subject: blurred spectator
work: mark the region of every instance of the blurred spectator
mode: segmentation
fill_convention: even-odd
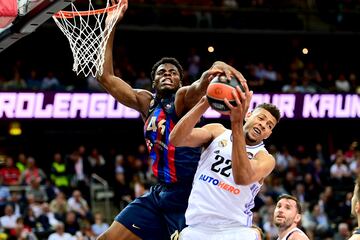
[[[0,174],[3,178],[3,184],[6,185],[10,186],[15,185],[19,185],[20,171],[14,166],[14,162],[12,157],[8,156],[5,161],[6,161],[5,168],[4,166],[1,170],[0,168]]]
[[[284,172],[287,168],[289,164],[293,157],[292,156],[289,152],[287,147],[285,146],[284,145],[281,152],[277,152],[275,157],[276,161],[276,170],[281,171],[279,172]]]
[[[88,219],[84,219],[82,222],[80,230],[76,234],[76,239],[79,240],[95,240],[96,238],[96,237],[92,230],[91,225]]]
[[[351,88],[351,92],[358,93],[359,95],[360,87],[360,83],[358,82],[356,73],[352,72],[349,76],[349,80]]]
[[[18,159],[16,163],[16,166],[19,170],[21,174],[27,167],[27,158],[25,154],[23,153],[19,153],[18,155]]]
[[[3,185],[3,177],[4,176],[0,175],[0,216],[2,215],[3,211],[3,209],[10,199],[11,195],[10,194],[9,187]]]
[[[35,231],[37,231],[37,229],[39,226],[38,222],[37,221],[37,216],[36,216],[32,207],[28,207],[25,212],[24,217],[24,225],[34,230]],[[41,214],[40,212],[39,217]]]
[[[76,216],[76,213],[72,211],[70,211],[66,213],[65,222],[65,232],[72,234],[70,235],[74,235],[80,230],[80,226]]]
[[[95,236],[98,236],[105,231],[106,231],[109,226],[107,223],[103,222],[103,217],[101,213],[99,212],[94,214],[94,219],[95,221],[93,225],[92,223],[91,229]]]
[[[17,70],[15,70],[14,73],[14,75],[12,79],[4,84],[3,88],[5,89],[3,90],[21,90],[26,89],[27,86],[25,81],[21,75],[21,73]]]
[[[42,213],[38,218],[39,221],[47,232],[48,231],[51,229],[55,229],[56,226],[59,222],[60,221],[56,219],[54,212],[52,212],[47,202],[46,202],[42,204]]]
[[[313,221],[315,222],[315,234],[318,236],[325,238],[330,230],[330,226],[329,219],[326,213],[327,212],[322,212],[319,205],[317,204],[316,203],[313,207],[312,212]]]
[[[47,74],[42,80],[41,85],[41,89],[44,90],[61,90],[61,85],[57,77],[55,75],[54,77],[54,72],[52,70],[48,70]]]
[[[83,157],[81,153],[77,150],[74,150],[70,155],[67,161],[69,172],[72,176],[71,183],[71,187],[80,189],[86,199],[89,199],[89,175],[91,172],[91,167],[88,160]]]
[[[30,194],[27,194],[26,199],[27,197],[27,208],[31,208],[36,218],[42,213],[42,208],[40,203],[35,201],[35,199],[34,195]]]
[[[353,141],[346,150],[344,154],[346,162],[347,163],[349,164],[350,163],[354,160],[355,160],[355,155],[357,150],[358,144],[358,142],[357,141]]]
[[[341,156],[336,158],[335,163],[331,166],[330,170],[331,178],[338,181],[351,176],[351,173],[349,169],[345,163],[344,162],[345,160],[343,156]]]
[[[335,80],[335,83],[336,91],[341,92],[349,92],[351,88],[350,83],[346,78],[344,73],[340,73],[338,77],[339,78]]]
[[[86,217],[89,213],[89,208],[88,204],[84,198],[82,198],[81,192],[78,190],[74,190],[72,195],[73,196],[68,199],[68,207],[69,211],[73,211],[82,217]]]
[[[329,163],[328,155],[327,157],[325,153],[324,154],[323,145],[321,143],[317,143],[315,146],[314,152],[312,157],[316,159],[319,159],[323,165],[324,164]]]
[[[281,90],[284,93],[296,93],[301,91],[300,87],[298,85],[298,80],[294,78],[291,78],[290,81],[290,83],[284,85]]]
[[[68,206],[65,194],[62,192],[58,192],[55,199],[53,199],[50,203],[50,210],[55,214],[56,218],[61,220],[65,219],[65,215],[68,210]]]
[[[265,233],[266,239],[271,240],[276,240],[278,237],[278,230],[274,223],[274,218],[273,220],[272,213],[271,215],[267,215],[267,219],[264,223],[263,228]]]
[[[94,77],[90,74],[87,78],[86,76],[87,86],[87,90],[88,90],[92,92],[105,92],[104,88],[100,85],[96,78]]]
[[[88,160],[91,166],[91,173],[94,173],[103,178],[107,180],[108,180],[108,173],[105,164],[106,162],[103,156],[99,151],[97,148],[92,148],[92,149],[89,156],[88,155]]]
[[[316,93],[316,89],[312,83],[311,83],[309,78],[306,76],[304,76],[301,81],[301,83],[298,88],[299,92],[304,93]]]
[[[35,159],[32,157],[28,157],[27,160],[27,167],[21,174],[20,178],[20,182],[24,184],[29,185],[31,184],[31,180],[35,178],[39,183],[41,183],[45,180],[46,176],[42,169],[38,168],[36,165]]]
[[[15,239],[22,240],[36,240],[38,239],[34,233],[33,234],[32,229],[24,225],[23,221],[24,221],[22,217],[18,217],[16,221],[16,226],[14,231],[14,235]]]
[[[190,48],[190,52],[188,58],[187,57],[188,69],[189,79],[191,83],[195,81],[199,78],[201,63],[201,59],[198,53],[197,54],[197,50],[195,47],[191,47],[193,48]]]
[[[11,191],[11,196],[8,203],[12,205],[14,210],[14,214],[20,216],[24,211],[26,202],[22,201],[20,193],[16,191],[12,192]]]
[[[67,167],[65,163],[62,158],[61,154],[59,152],[55,152],[53,156],[53,161],[51,165],[50,176],[50,178],[57,188],[61,189],[63,191],[67,192],[68,186],[69,188],[69,174],[67,170]]]
[[[73,240],[73,239],[72,235],[66,232],[64,232],[64,224],[61,222],[60,222],[56,225],[55,230],[55,232],[51,234],[50,233],[48,240]]]
[[[48,200],[48,197],[43,186],[40,185],[40,181],[38,178],[34,177],[32,177],[30,181],[30,189],[29,187],[26,191],[26,195],[27,197],[30,195],[34,196],[34,200],[39,203],[42,203]]]
[[[303,73],[305,77],[309,79],[309,81],[313,83],[317,82],[321,82],[322,78],[314,62],[308,62],[305,67]]]
[[[338,226],[337,231],[334,235],[333,240],[347,240],[351,235],[351,233],[350,233],[348,224],[344,222],[340,222]]]
[[[31,90],[40,90],[41,88],[41,79],[38,74],[38,70],[34,68],[30,70],[30,74],[26,79],[27,88]]]
[[[359,151],[355,154],[355,158],[351,163],[349,167],[352,175],[354,177],[358,177],[356,176],[360,175],[360,151]]]
[[[15,215],[14,212],[12,205],[9,204],[5,206],[4,212],[4,216],[1,216],[0,219],[0,226],[7,230],[10,230],[15,229],[16,225],[16,221],[19,216]]]
[[[146,74],[144,70],[140,70],[142,71],[139,71],[139,74],[136,79],[134,83],[134,88],[139,89],[143,89],[147,90],[151,92],[152,90],[152,84],[150,78],[146,76]]]
[[[131,192],[130,188],[129,188],[125,178],[124,157],[124,156],[120,154],[116,156],[115,161],[115,183],[114,188],[118,190],[115,191],[115,199],[114,197],[115,205],[116,207],[120,207],[120,209],[124,208],[126,205],[132,201]]]

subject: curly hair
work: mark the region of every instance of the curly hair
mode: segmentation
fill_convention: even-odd
[[[176,59],[172,57],[163,57],[157,62],[153,65],[151,73],[151,80],[154,81],[155,77],[155,73],[157,68],[161,65],[167,63],[172,64],[178,69],[180,76],[180,81],[182,81],[184,76],[184,73],[183,68],[177,59]]]

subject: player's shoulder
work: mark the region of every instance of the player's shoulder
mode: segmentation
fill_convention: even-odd
[[[183,86],[179,88],[176,92],[176,97],[178,97],[182,95],[186,94],[186,93],[188,90],[190,86]]]
[[[354,234],[347,240],[360,240],[360,234]]]
[[[211,123],[204,125],[203,128],[209,131],[213,132],[217,131],[215,132],[221,132],[221,133],[225,131],[226,130],[227,130],[222,124],[218,123]]]
[[[289,240],[309,240],[309,238],[305,235],[306,234],[300,231],[295,231],[290,235]]]
[[[211,134],[214,140],[217,136],[218,136],[225,132],[227,130],[222,124],[218,123],[211,123],[204,125],[202,128],[206,130],[211,133]]]

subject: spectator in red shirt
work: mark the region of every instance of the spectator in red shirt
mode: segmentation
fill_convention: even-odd
[[[3,184],[8,186],[19,185],[19,181],[20,173],[19,169],[14,166],[14,161],[12,157],[8,156],[6,159],[5,167],[0,170],[0,175],[3,176]]]

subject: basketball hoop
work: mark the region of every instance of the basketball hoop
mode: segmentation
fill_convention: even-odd
[[[78,76],[81,72],[86,76],[92,75],[93,77],[101,76],[103,72],[103,67],[106,45],[111,32],[117,21],[119,15],[125,6],[126,5],[122,3],[127,1],[119,0],[116,5],[111,5],[108,0],[107,0],[105,8],[99,9],[95,9],[90,0],[89,1],[89,10],[85,11],[78,11],[74,4],[72,2],[71,5],[72,11],[60,11],[53,15],[53,19],[69,41],[74,60],[73,66],[73,70]],[[107,24],[104,23],[108,12],[112,11],[111,17],[107,20]]]

